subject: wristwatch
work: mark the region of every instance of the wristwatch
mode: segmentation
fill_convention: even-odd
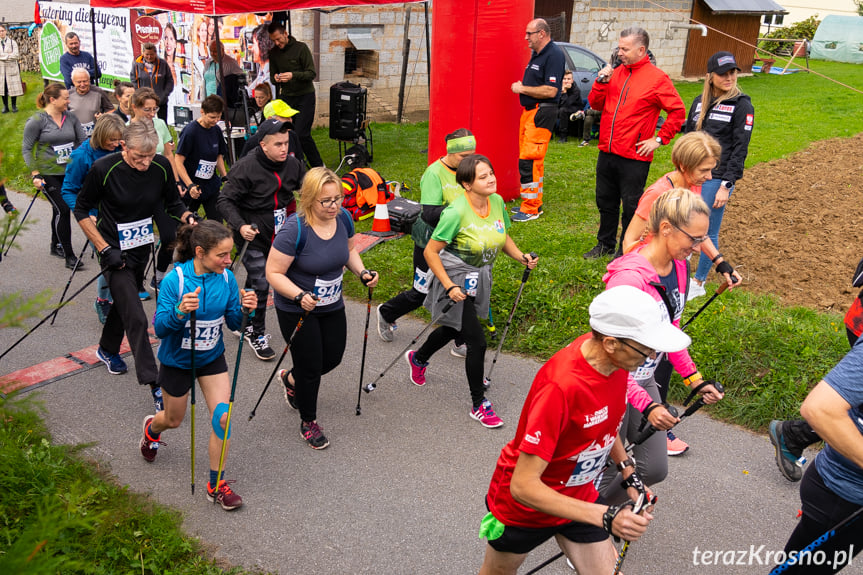
[[[627,459],[616,464],[618,471],[623,472],[627,467],[631,467],[636,468],[635,462],[631,458],[627,458]]]
[[[661,137],[657,136],[655,139],[655,140],[660,146],[663,145],[664,145],[662,140]]]
[[[721,186],[729,190],[731,190],[732,189],[734,184],[732,182],[723,180],[721,183]]]

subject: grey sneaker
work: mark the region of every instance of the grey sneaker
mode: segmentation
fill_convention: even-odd
[[[466,344],[458,345],[453,344],[453,345],[450,349],[450,354],[455,357],[460,358],[466,358],[467,352]]]
[[[394,338],[395,324],[387,322],[383,317],[380,309],[383,304],[381,304],[376,308],[377,314],[377,326],[379,335],[382,340],[386,342],[392,342]]]
[[[788,449],[784,440],[782,432],[782,426],[783,422],[778,420],[772,420],[769,425],[768,432],[770,440],[775,450],[776,463],[782,475],[790,481],[795,482],[800,481],[803,471],[802,466],[797,463],[800,454],[795,454]]]

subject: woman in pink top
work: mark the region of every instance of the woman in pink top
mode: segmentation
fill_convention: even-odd
[[[676,188],[661,195],[653,204],[647,224],[650,238],[630,252],[612,261],[603,279],[609,288],[619,285],[631,285],[651,295],[656,301],[663,316],[668,317],[675,326],[679,326],[686,299],[688,283],[688,256],[697,252],[707,238],[710,209],[697,195],[688,190]],[[663,406],[655,374],[657,366],[666,354],[661,353],[654,357],[645,357],[644,363],[630,375],[627,395],[628,405],[621,429],[627,440],[633,443],[640,434],[639,427],[645,414],[651,425],[660,430],[667,430],[678,421]],[[635,448],[633,454],[637,463],[637,470],[643,481],[649,485],[662,481],[667,474],[666,434],[659,432]],[[704,380],[686,349],[666,355],[687,386],[698,387]],[[612,504],[625,497],[616,468],[609,468],[601,483],[600,493]],[[699,390],[706,403],[715,403],[723,397],[711,384]]]

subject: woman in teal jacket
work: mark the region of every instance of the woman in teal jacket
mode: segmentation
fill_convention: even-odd
[[[216,501],[227,511],[242,506],[242,500],[221,477],[217,478],[222,441],[230,437],[230,429],[225,429],[231,387],[225,358],[222,325],[232,330],[241,330],[243,308],[254,309],[257,300],[253,291],[240,292],[233,273],[229,270],[233,241],[230,231],[222,224],[208,219],[194,226],[182,226],[178,232],[177,247],[180,262],[164,278],[159,295],[154,323],[157,336],[162,340],[158,352],[160,364],[158,382],[163,392],[165,409],[144,419],[140,451],[148,462],[153,462],[160,444],[161,431],[179,427],[185,415],[187,399],[192,383],[191,363],[190,312],[196,312],[195,349],[195,374],[212,417],[213,428],[209,438],[210,481],[207,486],[207,497],[211,502]]]

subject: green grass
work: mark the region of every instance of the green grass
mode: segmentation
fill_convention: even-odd
[[[704,375],[727,384],[728,398],[711,410],[720,417],[754,429],[763,429],[771,418],[799,417],[798,406],[808,391],[847,350],[841,316],[785,307],[772,298],[747,292],[743,289],[721,295],[691,326],[694,343],[689,350]],[[584,261],[580,255],[594,245],[598,216],[594,202],[596,147],[577,148],[573,142],[563,145],[553,142],[545,161],[545,215],[534,223],[513,225],[510,231],[520,248],[541,254],[540,266],[531,274],[505,344],[505,350],[545,359],[587,329],[587,306],[602,288],[606,261]],[[757,116],[747,166],[786,156],[819,139],[850,136],[863,131],[863,115],[859,114],[860,95],[813,74],[800,73],[786,76],[764,75],[740,78],[741,88],[752,97]],[[375,168],[388,179],[406,180],[412,187],[411,198],[419,199],[418,182],[425,165],[427,125],[375,125]],[[384,301],[410,285],[412,243],[406,239],[379,245],[363,257],[367,267],[381,271],[382,283],[375,291],[375,301]],[[495,264],[495,285],[492,301],[493,316],[498,327],[504,326],[521,279],[521,267],[505,256]],[[814,70],[858,88],[863,88],[863,66],[813,61]],[[671,170],[669,145],[657,152],[648,182]],[[324,130],[315,133],[328,166],[337,161],[335,143],[327,140]],[[676,84],[687,107],[701,90],[702,83],[683,82]],[[361,299],[364,291],[354,281],[346,282],[348,294]],[[694,312],[706,299],[697,300],[689,306],[685,317]],[[358,228],[365,230],[371,225],[363,221]]]
[[[166,574],[171,573],[219,574],[242,572],[237,569],[224,571],[208,554],[200,542],[182,533],[180,513],[154,503],[145,496],[134,494],[102,476],[95,465],[86,462],[78,453],[79,448],[53,445],[35,407],[28,401],[0,400],[0,488],[4,496],[0,499],[0,572],[38,574],[71,573],[105,574],[126,573]]]

